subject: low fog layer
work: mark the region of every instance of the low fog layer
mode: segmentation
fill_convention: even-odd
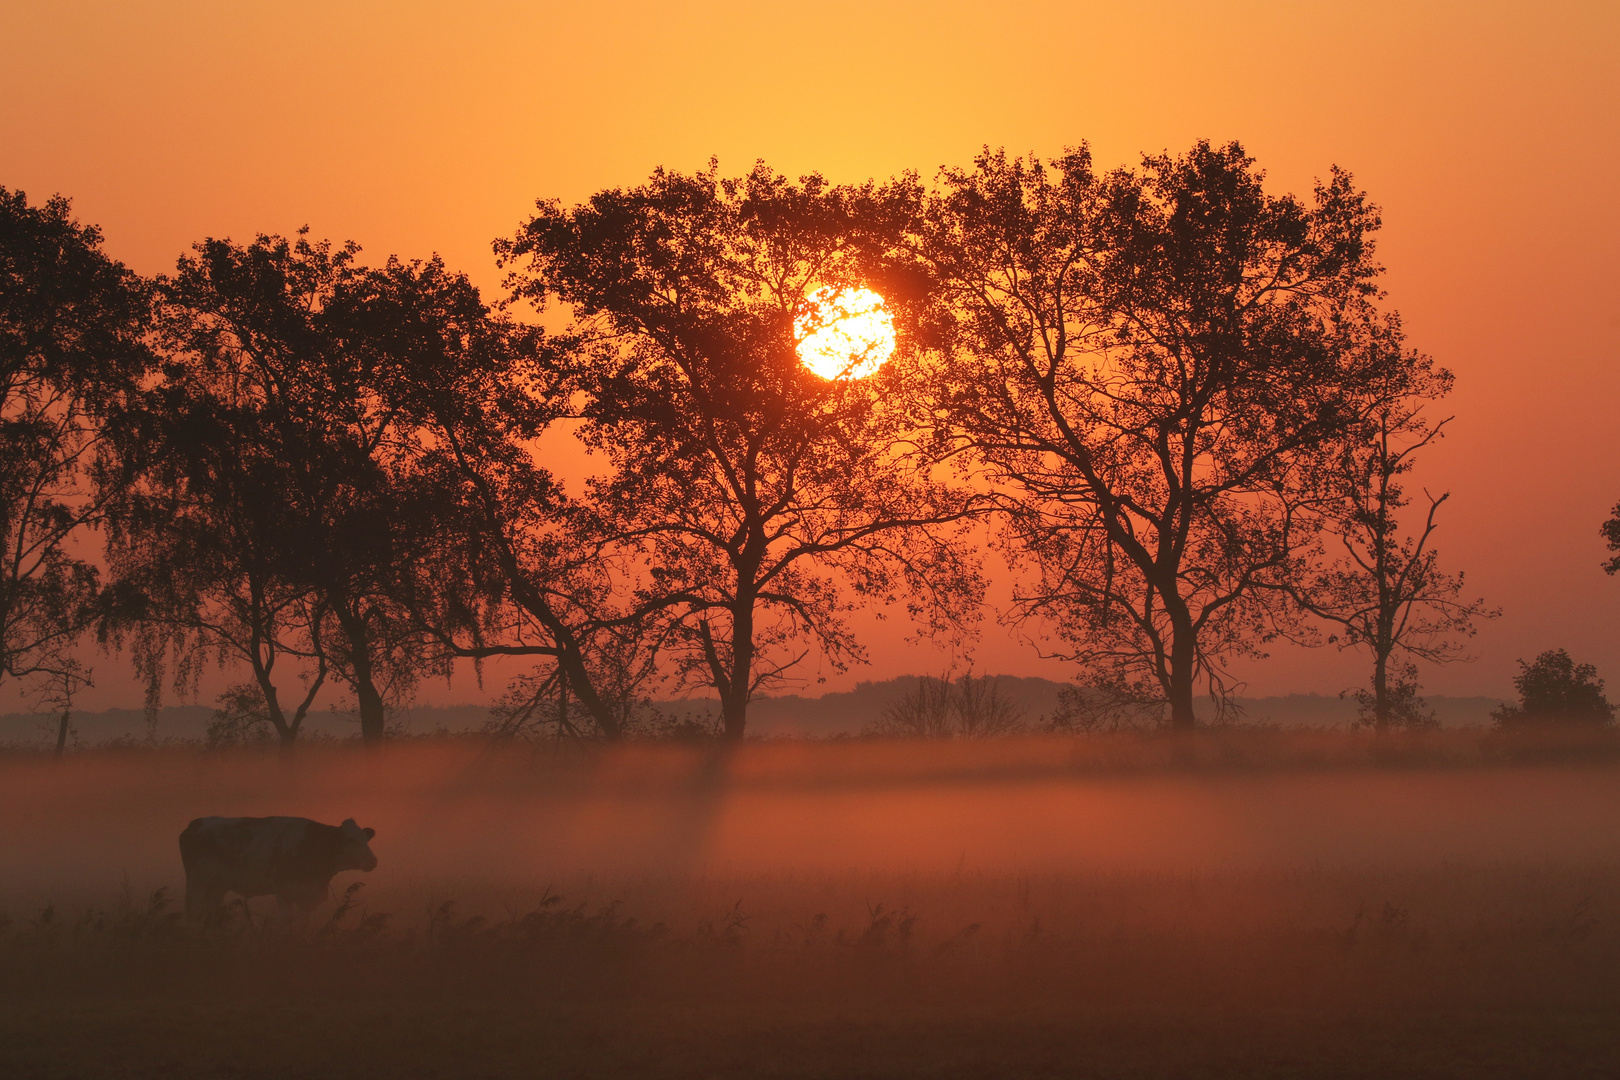
[[[768,881],[807,875],[835,879],[1018,875],[1041,879],[1346,869],[1613,863],[1620,855],[1620,834],[1604,826],[1620,793],[1620,771],[1611,766],[1388,768],[1342,765],[1280,768],[1090,769],[1072,741],[1025,739],[976,744],[788,743],[749,745],[730,752],[670,747],[488,751],[479,744],[399,745],[377,752],[311,745],[287,765],[271,754],[157,750],[81,754],[57,762],[27,754],[0,761],[0,911],[106,895],[126,880],[137,893],[184,886],[175,840],[190,819],[207,815],[302,815],[333,824],[349,816],[374,829],[380,867],[366,879],[366,897],[386,911],[416,911],[426,896],[523,906],[550,888],[605,901],[640,894],[650,907],[692,882]]]

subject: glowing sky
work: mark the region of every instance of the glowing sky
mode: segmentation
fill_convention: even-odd
[[[106,233],[110,252],[145,273],[166,269],[191,240],[311,227],[317,235],[358,239],[372,256],[442,254],[491,290],[499,283],[488,241],[512,232],[536,196],[576,201],[605,186],[636,183],[657,165],[694,170],[718,154],[724,172],[743,173],[758,157],[791,174],[817,168],[839,182],[968,162],[982,143],[1047,154],[1087,138],[1104,167],[1203,138],[1240,138],[1267,169],[1274,189],[1303,191],[1334,162],[1348,167],[1384,208],[1387,287],[1414,343],[1458,372],[1451,436],[1424,463],[1420,483],[1452,491],[1439,541],[1446,560],[1507,613],[1477,638],[1478,663],[1426,673],[1432,693],[1507,693],[1513,659],[1563,644],[1620,686],[1620,582],[1602,575],[1598,524],[1620,496],[1620,199],[1620,4],[1594,3],[1030,3],[576,3],[156,3],[63,1],[7,4],[0,44],[0,182],[40,199],[59,190]],[[1245,669],[1254,693],[1335,692],[1359,679],[1359,663],[1330,654],[1283,653]],[[872,623],[873,678],[940,665],[932,652],[911,654],[890,623]],[[980,653],[981,669],[1054,674],[993,626]]]

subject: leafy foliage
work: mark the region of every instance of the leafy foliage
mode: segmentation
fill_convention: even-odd
[[[1372,241],[1379,215],[1342,171],[1318,186],[1310,203],[1265,194],[1262,174],[1240,146],[1199,143],[1184,155],[1146,157],[1138,168],[1097,175],[1083,146],[1050,163],[985,152],[972,170],[947,170],[913,242],[914,256],[935,282],[940,304],[949,314],[949,362],[940,367],[935,398],[944,412],[940,441],[984,472],[999,491],[1007,556],[1035,573],[1018,597],[1018,616],[1047,620],[1091,684],[1155,689],[1177,727],[1192,726],[1195,682],[1224,701],[1228,657],[1259,654],[1266,640],[1295,621],[1281,589],[1313,538],[1308,512],[1318,495],[1321,451],[1399,386],[1404,356],[1356,348],[1363,327],[1375,322]]]
[[[1607,726],[1613,723],[1615,706],[1608,702],[1604,693],[1604,681],[1596,677],[1596,668],[1590,664],[1576,664],[1565,649],[1560,648],[1543,652],[1532,662],[1520,661],[1521,673],[1513,679],[1521,698],[1519,704],[1503,706],[1492,714],[1498,727],[1508,730],[1519,730],[1550,726],[1577,725]]]
[[[382,737],[387,699],[407,694],[418,677],[441,663],[395,598],[395,573],[426,549],[415,520],[401,515],[420,445],[418,423],[397,389],[408,367],[427,364],[397,292],[425,293],[447,276],[439,263],[359,267],[357,246],[312,242],[302,232],[296,240],[263,235],[246,247],[218,239],[201,243],[162,284],[165,378],[148,396],[147,425],[154,449],[151,466],[124,499],[110,546],[128,621],[139,625],[137,655],[155,685],[167,656],[174,657],[176,682],[194,680],[203,657],[248,663],[268,719],[285,742],[294,739],[312,701],[329,674],[349,685],[358,701],[363,738]],[[302,666],[303,696],[290,711],[279,700],[277,665],[283,659]]]
[[[1600,531],[1610,550],[1620,553],[1620,503],[1617,504],[1611,513],[1611,517],[1602,524]],[[1612,575],[1620,572],[1620,554],[1616,554],[1603,564],[1605,572]]]
[[[501,252],[507,264],[527,263],[511,280],[517,296],[571,307],[581,348],[569,357],[571,386],[583,397],[581,438],[613,466],[590,494],[630,573],[634,614],[673,666],[677,684],[711,686],[719,693],[728,737],[741,738],[752,695],[793,676],[815,650],[837,671],[864,656],[846,620],[860,604],[903,602],[942,631],[964,624],[981,585],[957,525],[973,515],[977,499],[935,481],[896,402],[916,393],[903,362],[891,364],[869,379],[824,380],[804,369],[794,351],[793,322],[812,290],[864,282],[898,209],[885,189],[832,187],[817,175],[792,183],[761,165],[743,179],[658,172],[640,188],[604,191],[571,211],[549,202]]]
[[[127,426],[129,401],[154,360],[143,339],[151,317],[146,283],[102,252],[100,230],[74,221],[68,201],[59,197],[31,207],[24,193],[0,188],[0,680],[19,679],[48,696],[66,712],[73,694],[90,676],[70,648],[99,615],[100,575],[92,561],[81,557],[76,543],[102,520],[138,447]]]

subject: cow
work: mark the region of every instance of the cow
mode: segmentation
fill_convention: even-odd
[[[369,846],[375,830],[361,827],[352,818],[335,827],[299,817],[216,817],[194,819],[178,837],[186,877],[186,912],[190,918],[207,923],[218,919],[226,892],[238,893],[245,900],[271,893],[277,897],[279,913],[284,917],[295,913],[304,918],[327,897],[332,877],[347,870],[372,871],[378,863]]]

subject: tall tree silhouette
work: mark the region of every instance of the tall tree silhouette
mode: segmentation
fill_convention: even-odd
[[[1367,414],[1395,359],[1355,349],[1350,327],[1366,319],[1375,275],[1371,239],[1379,217],[1346,175],[1336,170],[1309,203],[1265,194],[1262,174],[1239,146],[1200,143],[1184,155],[1146,157],[1139,167],[1098,176],[1084,147],[1048,164],[985,152],[970,171],[947,171],[914,244],[956,318],[952,362],[942,367],[938,392],[953,448],[971,450],[1001,491],[1009,558],[1033,571],[1018,595],[1019,614],[1046,618],[1092,682],[1125,697],[1161,703],[1173,728],[1190,729],[1198,682],[1223,697],[1228,658],[1257,652],[1289,612],[1278,589],[1311,539],[1303,513],[1317,499],[1322,447]]]
[[[247,246],[216,239],[200,243],[164,284],[164,341],[171,354],[163,383],[152,395],[152,427],[161,449],[142,485],[131,491],[112,549],[131,616],[146,625],[141,654],[154,679],[165,650],[178,658],[177,673],[184,677],[205,654],[246,661],[264,698],[266,713],[282,739],[290,743],[323,680],[334,676],[354,690],[364,740],[383,738],[386,694],[405,692],[437,658],[391,597],[399,521],[394,477],[414,447],[411,418],[388,400],[392,355],[379,327],[362,316],[355,294],[367,280],[353,244],[337,248],[299,238],[262,236]],[[280,701],[275,664],[289,657],[306,663],[304,696],[290,714]]]
[[[1474,635],[1476,620],[1497,616],[1481,599],[1465,600],[1463,575],[1443,573],[1433,542],[1439,510],[1450,495],[1424,493],[1425,506],[1415,530],[1407,532],[1402,512],[1414,502],[1403,480],[1413,469],[1419,452],[1442,436],[1446,421],[1430,422],[1423,409],[1448,392],[1454,379],[1449,371],[1435,368],[1428,358],[1405,351],[1398,320],[1388,318],[1362,326],[1366,336],[1362,347],[1404,357],[1390,368],[1400,383],[1395,393],[1378,394],[1379,405],[1345,435],[1325,477],[1328,498],[1324,505],[1329,561],[1313,563],[1290,587],[1305,610],[1335,625],[1339,644],[1369,651],[1374,664],[1368,687],[1356,693],[1363,719],[1381,733],[1393,726],[1420,727],[1432,722],[1418,695],[1416,661],[1443,662],[1460,658],[1463,640]]]
[[[157,701],[165,676],[183,691],[193,687],[207,661],[244,664],[251,675],[246,687],[235,687],[225,696],[242,706],[258,697],[250,715],[268,722],[284,745],[292,744],[329,673],[320,635],[322,614],[300,557],[307,554],[305,525],[291,498],[294,481],[264,406],[249,394],[231,394],[231,383],[209,387],[194,377],[171,381],[151,396],[148,427],[155,458],[139,481],[124,493],[109,536],[109,562],[114,575],[118,636],[132,635],[137,668],[147,678],[149,702]],[[296,697],[284,698],[289,676],[304,682]]]
[[[879,189],[836,187],[813,175],[795,184],[760,165],[742,179],[721,179],[713,165],[705,174],[656,173],[641,187],[603,191],[572,210],[545,201],[521,233],[498,248],[506,264],[527,266],[511,279],[518,295],[540,303],[561,300],[577,316],[574,385],[584,396],[582,438],[613,467],[591,492],[609,531],[641,567],[632,607],[643,616],[664,618],[659,639],[683,683],[713,687],[720,699],[727,738],[743,737],[749,700],[762,688],[781,683],[817,649],[838,670],[863,655],[846,619],[858,604],[904,598],[914,612],[944,625],[961,621],[978,587],[977,573],[952,527],[972,512],[973,499],[931,481],[893,401],[908,393],[905,362],[890,364],[870,379],[825,380],[803,368],[796,356],[793,323],[812,289],[863,284],[870,268],[862,257],[894,223],[895,208]]]
[[[71,648],[96,617],[101,575],[95,566],[78,555],[77,541],[104,519],[110,497],[118,491],[135,445],[126,439],[129,400],[154,359],[142,340],[151,315],[146,283],[102,252],[100,230],[74,222],[68,202],[59,197],[31,207],[23,192],[0,189],[0,682],[17,678],[47,692],[64,710],[58,748],[67,736],[67,701],[89,676]]]
[[[609,659],[638,650],[640,627],[616,602],[599,520],[558,484],[543,462],[547,432],[569,404],[564,367],[572,343],[492,312],[469,281],[436,262],[390,265],[367,274],[347,295],[346,308],[353,343],[389,356],[390,373],[382,391],[389,406],[414,426],[410,455],[394,475],[396,558],[391,595],[444,655],[481,661],[495,657],[534,657],[551,666],[545,678],[518,680],[538,692],[571,697],[598,734],[611,739],[623,734],[622,686]]]

